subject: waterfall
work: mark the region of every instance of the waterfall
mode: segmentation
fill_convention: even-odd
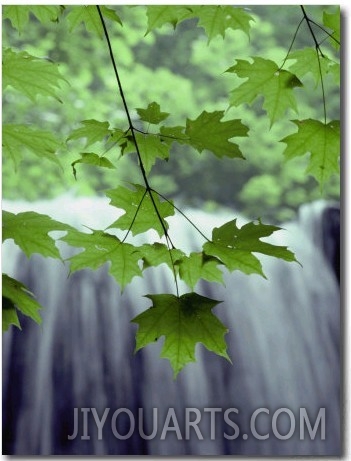
[[[134,354],[136,325],[129,321],[151,304],[145,294],[174,292],[170,271],[161,267],[146,270],[144,278],[135,278],[123,293],[104,267],[97,271],[84,270],[68,276],[68,268],[59,261],[34,255],[29,260],[9,241],[3,247],[3,271],[19,279],[34,292],[43,306],[41,327],[22,316],[22,332],[13,327],[3,335],[3,453],[17,455],[265,455],[339,455],[341,451],[340,431],[339,288],[335,269],[337,250],[337,208],[324,205],[317,210],[309,205],[304,207],[297,222],[288,224],[273,239],[274,243],[288,245],[302,265],[260,256],[268,281],[256,275],[248,276],[237,272],[225,275],[225,286],[201,283],[196,292],[223,301],[214,310],[231,331],[226,337],[233,364],[197,345],[197,362],[187,365],[175,381],[168,361],[159,358],[161,340]],[[79,222],[92,228],[103,228],[114,220],[113,209],[102,199],[72,199],[64,198],[38,204],[36,210],[66,222]],[[183,247],[201,246],[200,238],[184,219],[178,216],[171,220],[172,239]],[[202,229],[217,227],[232,217],[223,213],[211,215],[189,210],[188,215]],[[3,208],[15,212],[33,208],[33,204],[4,203]],[[332,209],[335,218],[333,226],[323,216]],[[73,438],[76,416],[79,422],[78,434]],[[324,231],[316,237],[315,228]],[[101,422],[99,431],[96,418]]]

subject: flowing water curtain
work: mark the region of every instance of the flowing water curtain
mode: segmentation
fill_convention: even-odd
[[[265,258],[263,262],[268,281],[258,276],[239,274],[226,276],[226,288],[201,284],[201,293],[224,302],[217,313],[230,330],[229,349],[234,365],[198,346],[197,350],[198,362],[190,364],[173,380],[172,371],[167,362],[159,359],[160,343],[155,343],[134,355],[134,327],[129,321],[148,306],[148,300],[142,296],[169,287],[172,281],[161,267],[152,275],[137,279],[121,294],[117,285],[104,268],[94,272],[87,270],[72,274],[67,280],[67,269],[56,261],[33,256],[29,261],[10,245],[5,246],[3,260],[9,271],[34,291],[45,308],[41,328],[29,320],[21,333],[15,328],[4,334],[3,364],[4,404],[4,453],[21,455],[84,454],[123,454],[180,455],[185,454],[300,455],[334,455],[340,453],[339,396],[339,292],[335,275],[322,254],[305,232],[307,226],[294,223],[276,237],[276,244],[290,244],[303,267]],[[56,211],[54,218],[63,218],[58,214],[70,214],[67,218],[89,224],[87,211],[102,223],[106,220],[106,201],[81,199],[75,201],[62,199],[38,207],[40,212]],[[308,435],[299,440],[299,408],[305,408],[313,424],[321,407],[326,409],[326,440],[320,440],[319,432],[312,442]],[[272,431],[271,423],[274,412],[281,407],[294,411],[297,427],[294,434],[287,440],[279,440]],[[135,430],[126,439],[118,439],[112,429],[112,418],[115,410],[128,409],[136,422]],[[179,223],[176,216],[177,239],[191,247],[197,238],[189,226]],[[259,408],[267,408],[271,414],[262,413],[256,420],[257,434],[269,434],[269,438],[261,440],[252,436],[249,417]],[[127,436],[130,428],[130,416],[122,412],[115,420],[114,430]],[[218,225],[221,218],[196,212],[189,214],[199,224]],[[91,410],[84,413],[83,409],[96,409],[99,419],[110,407],[100,440]],[[149,439],[140,436],[139,419],[144,422],[143,430],[146,435],[152,435],[155,423],[154,408],[157,409],[157,434]],[[67,437],[74,434],[74,408],[79,410],[80,432],[72,441]],[[290,432],[286,413],[278,419],[281,435]],[[187,419],[195,420],[200,411],[199,434],[188,424],[189,438],[186,433]],[[180,432],[165,429],[165,425],[174,426],[175,422],[169,412],[173,407]],[[227,420],[235,422],[240,428],[240,436],[231,440],[234,430]],[[320,227],[320,217],[314,213],[314,226]],[[90,421],[84,433],[83,422],[85,415]],[[233,408],[239,411],[226,414],[228,419],[224,420],[224,412]],[[215,422],[215,434],[211,433],[211,416]]]

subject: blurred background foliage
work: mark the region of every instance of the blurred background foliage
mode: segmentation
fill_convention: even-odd
[[[61,103],[53,99],[39,98],[35,104],[8,87],[3,95],[3,120],[10,123],[24,123],[55,132],[63,141],[59,155],[63,169],[28,154],[15,172],[12,161],[3,157],[3,197],[9,199],[37,200],[43,198],[51,198],[68,191],[74,194],[96,195],[123,182],[141,182],[141,177],[135,158],[130,155],[121,156],[117,148],[110,149],[105,155],[117,168],[112,170],[83,165],[77,166],[77,180],[73,177],[71,164],[84,150],[84,144],[77,141],[64,141],[73,129],[78,128],[81,120],[92,119],[109,122],[112,127],[127,129],[127,124],[105,41],[86,31],[83,25],[71,33],[69,23],[64,19],[72,5],[65,9],[59,22],[43,25],[32,16],[24,31],[20,35],[6,18],[3,23],[3,46],[27,51],[35,56],[44,57],[60,64],[60,71],[70,84],[63,84],[60,94]],[[204,110],[228,110],[230,91],[240,82],[234,75],[225,72],[238,58],[247,59],[251,56],[261,56],[281,63],[286,55],[297,27],[302,17],[299,6],[247,6],[254,19],[249,39],[243,32],[228,30],[224,40],[218,36],[207,46],[207,38],[202,28],[196,27],[196,20],[183,21],[174,31],[170,24],[146,35],[147,19],[145,6],[113,6],[122,20],[123,27],[115,23],[108,23],[112,44],[129,108],[146,108],[151,101],[159,102],[162,111],[170,112],[169,125],[185,124],[185,118],[195,118]],[[226,114],[231,118],[239,118],[250,127],[250,137],[236,140],[247,160],[224,158],[220,160],[205,152],[200,155],[185,146],[174,145],[169,162],[158,161],[151,173],[151,184],[163,194],[190,206],[201,206],[211,210],[219,204],[236,209],[251,218],[260,217],[277,222],[292,218],[300,204],[320,198],[321,192],[317,183],[312,177],[305,175],[306,159],[300,158],[285,163],[282,153],[286,145],[277,141],[295,131],[290,119],[323,118],[323,106],[321,89],[315,85],[314,80],[307,75],[303,81],[304,87],[296,91],[299,107],[299,114],[292,113],[271,128],[260,103],[230,108]],[[324,78],[328,119],[339,118],[339,87],[330,75]],[[298,33],[293,50],[313,45],[305,23]],[[322,23],[323,11],[335,11],[335,6],[307,6],[308,12],[315,21]],[[334,177],[322,192],[325,198],[339,198],[339,177]],[[328,56],[333,57],[333,50],[325,40],[322,47]],[[97,143],[91,151],[102,153],[106,147]]]

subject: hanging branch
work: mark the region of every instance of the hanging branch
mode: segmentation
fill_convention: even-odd
[[[150,186],[140,152],[139,146],[136,138],[135,131],[130,114],[119,75],[110,40],[108,32],[100,7],[96,5],[101,22],[103,28],[109,51],[111,61],[114,71],[119,91],[122,101],[127,118],[129,127],[136,150],[143,179],[145,184],[146,190],[142,200],[144,199],[146,194],[148,193],[155,211],[164,233],[166,240],[172,265],[173,272],[176,288],[177,295],[179,298],[179,292],[177,278],[174,261],[172,256],[171,249],[176,249],[170,237],[166,226],[164,223],[152,194],[153,190]],[[131,227],[135,220],[141,205],[140,203],[135,214]]]
[[[314,42],[315,44],[316,54],[318,62],[319,72],[321,80],[321,86],[323,103],[324,119],[324,124],[327,124],[326,101],[324,85],[323,76],[321,65],[320,58],[325,58],[325,57],[321,49],[311,25],[311,23],[315,22],[311,21],[306,12],[303,6],[304,5],[300,5],[301,9],[303,13],[303,16],[307,24]]]

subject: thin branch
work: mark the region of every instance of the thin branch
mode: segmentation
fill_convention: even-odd
[[[327,118],[326,105],[326,101],[324,85],[323,76],[320,59],[320,56],[317,50],[316,49],[317,61],[318,59],[319,72],[321,81],[322,97],[323,101],[324,119],[324,124],[326,125]]]
[[[324,123],[326,124],[327,117],[326,108],[326,100],[325,93],[323,76],[320,58],[325,58],[325,57],[322,51],[311,26],[311,22],[312,23],[314,24],[313,20],[312,22],[306,13],[306,12],[303,6],[301,4],[301,8],[303,13],[304,18],[306,21],[310,31],[315,44],[315,48],[318,62],[319,72],[321,81],[322,97],[323,101],[324,119]]]
[[[319,52],[322,57],[324,57],[323,53],[320,47],[314,32],[311,26],[311,22],[303,6],[302,5],[300,6],[303,13],[304,19],[305,19],[311,34],[314,41],[317,52]]]
[[[340,46],[341,44],[339,40],[338,40],[322,26],[316,22],[311,19],[308,20],[313,24],[318,27],[333,40]]]
[[[145,191],[138,205],[131,223],[124,238],[123,237],[122,243],[124,243],[128,236],[136,219],[138,213],[145,197],[147,193],[147,192],[146,188]]]
[[[285,64],[286,60],[287,60],[292,48],[298,33],[299,29],[301,25],[305,19],[306,18],[302,18],[300,22],[297,27],[290,45],[287,53],[284,59],[282,64],[279,69],[279,71],[282,69]]]
[[[136,150],[142,175],[146,188],[145,193],[141,201],[142,202],[148,192],[158,219],[162,227],[166,239],[172,265],[175,280],[177,295],[179,298],[179,292],[176,272],[171,252],[171,248],[175,248],[171,239],[168,233],[167,228],[162,218],[158,209],[152,193],[153,189],[150,187],[141,155],[138,143],[136,138],[135,131],[132,121],[122,86],[117,67],[107,29],[100,7],[96,5],[101,22],[103,28],[109,51],[110,57],[113,67],[119,91],[122,101],[129,125],[129,129],[131,133]],[[140,203],[134,217],[130,228],[127,233],[128,234],[135,220],[141,205]],[[128,237],[126,235],[123,241]]]
[[[134,131],[138,132],[145,135],[149,135],[156,136],[162,138],[167,138],[172,139],[176,141],[182,141],[182,140],[186,141],[190,139],[191,138],[180,138],[175,136],[167,135],[160,133],[154,133],[146,132],[140,129],[138,129],[134,127]]]
[[[184,212],[175,205],[169,200],[157,191],[155,190],[153,190],[157,195],[172,205],[176,211],[177,211],[193,226],[196,230],[206,241],[211,242],[211,240],[207,238],[197,226],[188,218]]]

